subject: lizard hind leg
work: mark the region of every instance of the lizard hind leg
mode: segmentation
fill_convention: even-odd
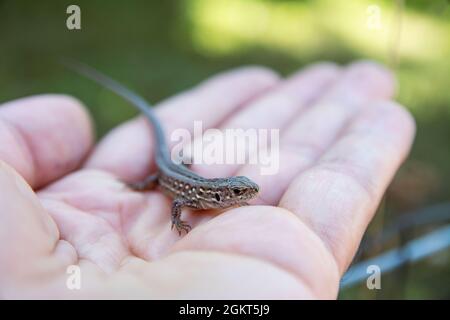
[[[157,186],[158,178],[158,174],[154,174],[147,177],[143,180],[138,182],[132,183],[127,184],[128,187],[135,191],[146,191],[151,190]]]
[[[177,198],[173,201],[172,205],[171,220],[172,225],[171,227],[173,230],[174,226],[177,230],[180,237],[183,231],[187,233],[192,229],[190,225],[181,219],[182,208],[190,203],[186,199],[182,198]]]

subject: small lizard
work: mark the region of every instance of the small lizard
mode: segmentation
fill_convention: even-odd
[[[169,148],[161,124],[152,110],[150,105],[145,99],[114,80],[92,68],[78,63],[70,63],[69,65],[72,69],[114,92],[129,102],[145,116],[152,125],[156,139],[156,163],[158,172],[137,183],[128,184],[133,190],[140,191],[149,190],[158,184],[164,193],[173,199],[171,214],[172,230],[175,226],[180,236],[183,230],[187,233],[191,230],[191,226],[181,219],[182,208],[187,207],[198,210],[205,209],[227,208],[235,206],[247,205],[247,201],[255,197],[259,191],[259,187],[255,182],[244,176],[238,176],[208,179],[198,175],[182,164],[177,164],[172,161],[169,155]]]

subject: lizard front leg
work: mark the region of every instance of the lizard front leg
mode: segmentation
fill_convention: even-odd
[[[187,233],[192,229],[190,225],[183,221],[181,219],[182,208],[189,205],[190,201],[184,198],[175,198],[172,204],[171,218],[172,226],[172,230],[175,226],[180,236],[182,232],[183,231]]]
[[[157,173],[147,177],[142,181],[127,184],[130,188],[136,191],[145,191],[153,189],[157,184],[159,175]]]

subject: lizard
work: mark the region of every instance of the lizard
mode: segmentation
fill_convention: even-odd
[[[190,225],[181,219],[182,209],[186,207],[196,210],[219,209],[248,205],[247,201],[256,197],[259,192],[259,186],[246,176],[236,176],[221,178],[205,178],[197,174],[182,163],[175,163],[169,156],[169,147],[167,143],[162,125],[147,100],[118,82],[93,68],[83,64],[70,62],[69,67],[80,74],[90,79],[120,96],[141,112],[152,126],[156,142],[155,160],[157,168],[157,172],[148,176],[142,181],[127,184],[133,191],[147,191],[159,186],[163,193],[173,199],[171,209],[171,229],[175,227],[181,237],[183,230],[186,234],[192,229]]]

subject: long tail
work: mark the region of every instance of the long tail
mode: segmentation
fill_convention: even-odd
[[[163,130],[159,122],[154,113],[151,109],[151,105],[142,97],[121,84],[93,68],[81,63],[73,61],[68,61],[64,60],[63,64],[80,74],[107,88],[132,104],[137,109],[145,115],[152,124],[157,142],[159,146],[157,154],[162,157],[167,156],[163,150],[168,150]]]

